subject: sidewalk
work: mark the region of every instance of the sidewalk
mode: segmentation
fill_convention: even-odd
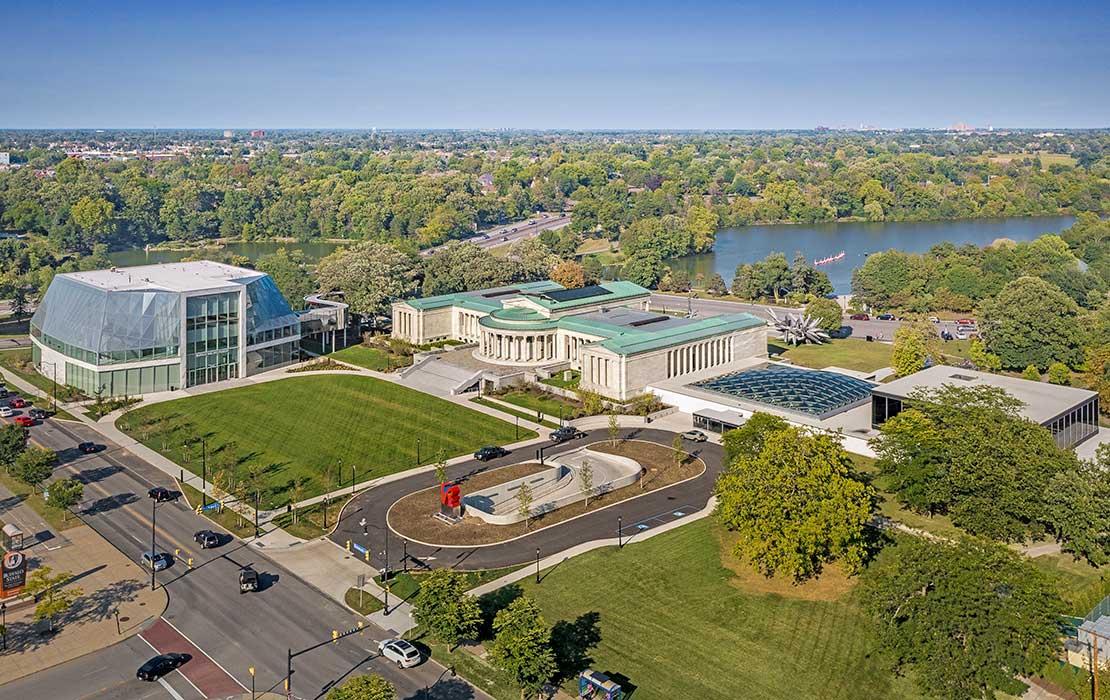
[[[166,607],[168,600],[164,589],[150,590],[148,575],[136,564],[127,559],[90,527],[81,526],[67,531],[68,537],[74,546],[51,550],[37,545],[29,551],[31,569],[49,565],[55,573],[70,572],[75,579],[71,584],[84,592],[70,610],[57,618],[54,635],[40,631],[46,624],[33,621],[34,604],[16,608],[8,601],[8,651],[0,651],[0,685],[104,648],[142,631],[149,621],[160,616]]]
[[[62,533],[54,530],[34,509],[22,502],[20,498],[4,486],[0,484],[0,522],[17,526],[24,534],[24,547],[40,546],[50,551],[69,545],[71,541]]]

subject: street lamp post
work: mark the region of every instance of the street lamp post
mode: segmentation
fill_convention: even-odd
[[[6,603],[0,602],[0,631],[2,638],[2,647],[5,651],[7,648],[7,640],[6,617]]]
[[[407,546],[407,539],[402,539],[403,551],[402,559],[403,565],[403,569],[406,574],[408,569]]]
[[[515,416],[515,440],[519,442],[519,416]]]
[[[259,520],[260,494],[256,489],[255,495],[254,524],[254,536],[257,540],[259,536]]]
[[[255,669],[253,666],[248,668],[248,671],[251,678],[251,696],[252,700],[254,700],[256,696],[255,693]]]
[[[356,479],[356,466],[352,464],[352,497],[355,493]]]
[[[420,455],[421,440],[418,436],[416,439],[416,466],[419,466],[421,462]]]
[[[539,584],[540,582],[540,549],[538,546],[536,549],[536,583]]]
[[[202,482],[201,486],[202,498],[202,506],[206,508],[207,504],[206,486],[207,482],[206,457],[206,438],[202,437],[200,439],[202,446]]]
[[[151,575],[151,591],[156,590],[156,566],[155,562],[156,552],[156,519],[157,499],[151,496],[152,502],[152,517],[151,540],[151,557],[150,561]]]
[[[618,515],[618,549],[622,548],[623,545],[622,540],[622,516]]]

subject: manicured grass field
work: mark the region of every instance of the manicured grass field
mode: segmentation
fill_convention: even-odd
[[[539,586],[530,578],[521,582],[522,589],[542,606],[548,625],[596,613],[601,642],[591,651],[592,667],[618,679],[635,700],[770,698],[920,698],[920,694],[908,679],[892,675],[878,647],[871,622],[852,604],[850,591],[832,600],[808,600],[793,596],[790,584],[783,584],[783,594],[749,591],[721,561],[721,552],[711,519],[705,519],[620,550],[608,547],[565,561],[547,573]]]
[[[501,400],[520,407],[532,413],[534,421],[536,411],[542,412],[545,417],[558,419],[561,414],[565,420],[574,417],[580,409],[576,404],[556,396],[527,391],[511,391],[495,397]]]
[[[362,345],[354,345],[331,354],[330,357],[337,360],[372,370],[385,372],[396,368],[410,365],[412,360],[411,356],[404,357],[392,354],[380,348],[373,348]]]
[[[253,467],[259,468],[267,490],[261,495],[264,508],[284,507],[295,484],[303,484],[303,499],[326,491],[329,481],[332,490],[351,483],[353,469],[358,482],[432,462],[441,451],[447,458],[466,453],[488,444],[504,444],[515,440],[515,425],[429,395],[371,377],[339,375],[306,375],[140,407],[120,419],[118,427],[196,474],[201,470],[199,436],[207,439],[209,478],[222,468],[241,478]],[[521,440],[535,435],[521,429]]]
[[[834,339],[830,343],[818,345],[801,345],[794,347],[776,342],[768,344],[769,353],[773,356],[779,356],[783,359],[789,359],[797,365],[819,369],[831,366],[860,371],[870,372],[890,365],[892,345],[888,344],[848,338],[849,339]]]
[[[574,370],[569,370],[564,372],[560,372],[550,378],[541,380],[542,383],[555,387],[565,389],[573,389],[578,387],[581,379],[581,372]],[[564,375],[569,376],[569,379],[564,379]]]
[[[482,397],[470,398],[471,402],[488,407],[509,415],[525,420],[536,422],[536,418],[534,413],[521,410],[516,410],[494,402]],[[546,427],[554,429],[560,427],[558,423],[546,419],[539,423]]]

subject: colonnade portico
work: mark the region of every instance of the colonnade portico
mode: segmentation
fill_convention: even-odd
[[[479,346],[479,353],[482,358],[495,362],[531,363],[550,362],[557,359],[556,333],[552,332],[544,333],[532,333],[510,332],[499,330],[483,329]]]

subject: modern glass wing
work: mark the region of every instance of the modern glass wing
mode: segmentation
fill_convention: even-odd
[[[693,386],[743,400],[789,411],[799,412],[820,418],[826,417],[869,400],[873,384],[869,382],[837,373],[778,365],[769,365],[732,373],[697,382]]]

